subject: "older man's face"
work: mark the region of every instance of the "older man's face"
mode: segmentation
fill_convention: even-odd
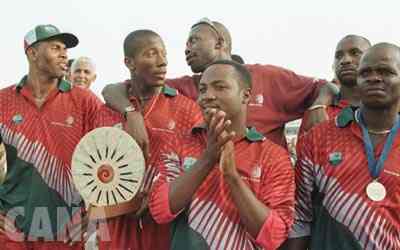
[[[96,74],[94,68],[90,63],[83,61],[79,62],[72,66],[70,79],[73,85],[74,85],[85,88],[90,88],[91,84],[95,81],[96,77]]]
[[[357,80],[360,92],[362,102],[365,106],[377,108],[383,108],[388,107],[399,101],[400,97],[400,54],[390,48],[376,48],[369,51],[362,57],[358,71],[358,76]]]

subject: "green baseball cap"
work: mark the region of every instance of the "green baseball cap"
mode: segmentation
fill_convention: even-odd
[[[45,24],[47,25],[38,25],[27,33],[24,38],[24,47],[25,51],[30,47],[36,43],[42,41],[55,38],[59,39],[64,42],[67,48],[72,48],[76,46],[79,42],[78,38],[74,35],[70,33],[62,33],[58,28],[53,25],[49,24]]]

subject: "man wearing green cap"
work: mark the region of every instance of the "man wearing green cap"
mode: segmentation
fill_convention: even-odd
[[[72,34],[60,32],[57,27],[50,25],[39,25],[27,33],[24,39],[24,47],[29,65],[29,72],[19,83],[0,90],[0,134],[6,148],[8,171],[5,181],[0,187],[0,241],[1,249],[84,249],[80,239],[73,247],[63,242],[70,241],[71,230],[65,230],[68,226],[74,224],[81,225],[81,213],[82,201],[73,184],[70,167],[73,150],[83,135],[92,128],[91,123],[95,114],[101,103],[97,97],[89,91],[81,88],[72,87],[70,83],[62,79],[67,73],[67,49],[74,47],[78,44],[78,38]]]

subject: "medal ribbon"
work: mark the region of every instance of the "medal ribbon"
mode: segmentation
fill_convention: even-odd
[[[368,167],[372,178],[376,180],[379,176],[384,166],[384,163],[386,160],[392,147],[394,139],[400,127],[400,120],[398,116],[396,117],[396,121],[391,129],[389,134],[385,142],[383,150],[378,160],[375,159],[374,148],[370,137],[368,131],[367,127],[364,121],[360,110],[357,111],[356,117],[362,129],[364,146],[365,152],[367,156],[368,162]]]

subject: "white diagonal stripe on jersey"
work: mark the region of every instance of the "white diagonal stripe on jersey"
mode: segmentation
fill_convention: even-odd
[[[333,211],[332,216],[337,219],[336,220],[341,222],[344,224],[345,217],[349,215],[349,211],[352,207],[352,204],[356,198],[357,195],[353,195],[346,193],[345,198],[342,200],[341,201],[340,209],[337,210],[335,214]]]
[[[190,207],[189,214],[189,224],[191,228],[202,235],[209,245],[211,249],[236,249],[241,250],[245,248],[242,248],[238,245],[243,242],[247,242],[250,247],[245,249],[255,249],[251,243],[250,237],[245,230],[240,222],[237,223],[230,221],[229,217],[225,215],[223,211],[220,210],[218,206],[211,202],[206,202],[195,199],[192,204],[196,201],[198,210],[195,215],[193,206]]]
[[[400,241],[396,229],[385,219],[376,212],[373,212],[372,209],[364,199],[358,194],[352,194],[345,192],[339,184],[336,178],[331,177],[327,178],[322,167],[318,165],[314,165],[313,168],[316,174],[316,183],[320,185],[318,188],[324,195],[323,205],[327,210],[331,217],[348,228],[352,232],[354,236],[360,243],[363,249],[395,249],[400,245]],[[300,226],[304,226],[306,224],[301,223],[294,225],[291,231],[291,235],[297,232]],[[301,206],[308,206],[303,202],[307,200],[303,198],[297,200]],[[296,209],[296,220],[305,218],[300,216],[298,209]]]

